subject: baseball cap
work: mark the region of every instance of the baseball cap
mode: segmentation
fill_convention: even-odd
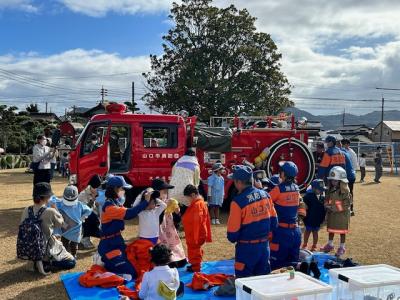
[[[158,191],[168,189],[172,189],[175,187],[167,183],[163,180],[159,178],[155,178],[157,179],[153,179],[151,186],[153,189]]]
[[[107,183],[107,187],[111,187],[113,188],[118,187],[122,187],[126,189],[131,189],[132,187],[132,185],[126,183],[124,177],[120,176],[112,176],[112,177],[108,179]]]
[[[50,184],[46,182],[39,182],[34,185],[33,192],[33,196],[34,198],[43,197],[49,197],[53,195],[52,189]]]
[[[222,163],[215,163],[212,167],[212,171],[214,172],[225,168],[224,167],[222,164]]]
[[[336,138],[334,136],[330,135],[329,135],[325,138],[325,142],[327,143],[331,142],[335,144],[336,142]]]
[[[77,187],[72,185],[68,185],[64,190],[63,197],[63,203],[68,206],[72,206],[77,203],[79,194]]]
[[[328,189],[325,186],[324,181],[321,179],[314,179],[311,183],[311,188],[316,189],[321,191],[325,191]]]
[[[243,180],[243,181],[252,179],[253,173],[252,169],[248,166],[240,165],[236,165],[232,173],[228,175],[228,179],[237,180]]]

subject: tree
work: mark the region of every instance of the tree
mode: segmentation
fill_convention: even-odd
[[[26,111],[30,113],[38,113],[39,111],[38,105],[36,103],[32,103],[27,106],[26,107]]]
[[[276,114],[285,108],[294,105],[289,99],[290,89],[287,79],[280,69],[281,55],[269,34],[256,31],[255,22],[256,18],[252,17],[246,9],[238,10],[233,5],[222,9],[210,5],[213,0],[183,0],[181,5],[174,3],[169,17],[175,24],[163,38],[163,56],[150,55],[152,71],[144,74],[149,92],[143,97],[147,104],[154,107],[161,112],[176,113],[183,109],[188,111],[190,115],[197,115],[203,120],[208,120],[210,116],[220,115],[249,114]]]
[[[137,103],[135,101],[129,102],[131,101],[127,101],[123,103],[127,106],[128,110],[134,113],[138,111],[140,111],[140,109],[141,108],[137,107]]]

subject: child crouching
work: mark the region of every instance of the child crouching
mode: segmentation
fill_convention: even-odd
[[[327,253],[334,250],[333,241],[335,233],[340,234],[340,245],[336,252],[336,256],[341,256],[345,254],[345,247],[346,235],[349,231],[350,219],[350,209],[352,200],[349,188],[347,183],[348,183],[346,172],[342,167],[333,167],[330,171],[330,176],[328,177],[329,183],[328,191],[326,195],[325,206],[327,210],[327,229],[329,234],[329,238],[328,242],[321,250]]]
[[[203,254],[203,250],[200,248],[207,242],[211,242],[211,227],[209,215],[206,203],[205,203],[203,198],[199,194],[198,188],[192,185],[187,185],[184,190],[183,194],[187,199],[190,204],[186,210],[182,218],[187,245],[188,257],[189,262],[191,265],[187,267],[187,271],[194,272],[200,272]]]
[[[150,250],[151,260],[154,265],[153,271],[145,272],[139,294],[140,299],[149,300],[154,300],[175,299],[183,293],[183,285],[179,279],[179,274],[176,268],[170,268],[168,265],[171,259],[171,250],[163,244],[159,244]]]

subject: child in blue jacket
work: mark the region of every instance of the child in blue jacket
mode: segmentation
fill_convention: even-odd
[[[220,225],[219,214],[219,208],[222,207],[223,202],[224,198],[224,179],[222,175],[222,171],[224,170],[224,166],[220,163],[213,164],[212,170],[213,174],[208,177],[208,204],[210,212],[211,220],[212,225]]]
[[[85,204],[77,200],[79,193],[77,187],[72,185],[70,185],[65,188],[62,201],[56,202],[55,204],[58,211],[60,212],[64,219],[63,225],[61,229],[61,239],[65,248],[75,257],[76,257],[78,246],[81,240],[82,236],[82,226],[83,222],[93,211]]]

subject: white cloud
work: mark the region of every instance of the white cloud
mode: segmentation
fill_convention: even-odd
[[[34,1],[30,0],[0,0],[0,11],[4,9],[10,9],[21,10],[27,12],[37,12],[38,9],[31,3]]]
[[[163,11],[167,11],[170,7],[171,1],[165,0],[96,0],[88,0],[84,1],[80,0],[60,0],[66,7],[73,11],[95,17],[100,17],[105,15],[110,12],[125,14],[148,13]]]
[[[76,49],[49,56],[41,56],[37,54],[33,56],[29,53],[16,56],[0,56],[0,103],[13,104],[23,108],[29,103],[36,102],[40,103],[43,111],[44,102],[48,102],[52,112],[63,113],[65,108],[74,105],[88,107],[94,106],[100,99],[100,90],[102,85],[108,89],[109,100],[126,101],[131,99],[131,82],[135,80],[136,92],[136,99],[140,98],[144,91],[141,73],[150,70],[150,59],[144,56],[123,58],[116,54],[93,50],[89,51],[80,49]],[[26,96],[44,95],[42,97],[26,97]],[[24,77],[16,78],[15,73]],[[7,70],[14,73],[1,72]]]

